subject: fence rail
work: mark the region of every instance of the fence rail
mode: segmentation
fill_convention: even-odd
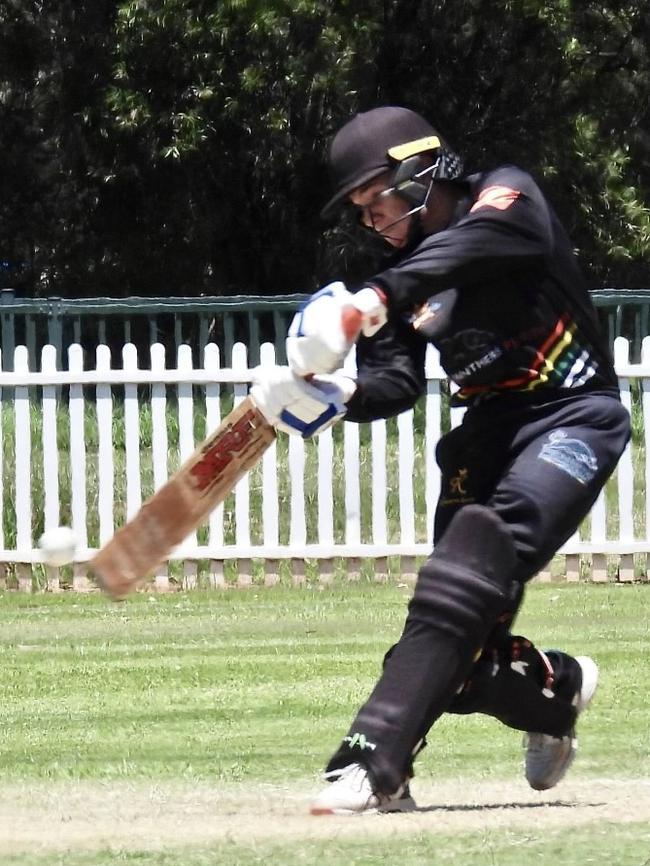
[[[0,556],[10,585],[29,590],[43,570],[35,541],[43,530],[65,522],[73,525],[80,545],[73,571],[46,568],[42,583],[53,590],[68,582],[76,589],[89,588],[87,560],[193,450],[195,446],[247,392],[251,372],[245,344],[236,343],[229,367],[222,366],[218,345],[206,344],[201,367],[195,367],[190,347],[181,345],[171,367],[162,344],[151,345],[148,359],[139,358],[135,345],[126,344],[117,360],[106,345],[98,346],[93,368],[83,367],[88,356],[78,343],[69,347],[66,369],[60,369],[56,346],[44,346],[38,371],[30,368],[28,347],[15,347],[12,372],[0,372],[2,474],[0,478]],[[309,577],[326,582],[339,567],[353,577],[366,568],[379,580],[390,574],[413,577],[419,560],[430,552],[434,510],[440,483],[433,450],[441,433],[460,422],[463,410],[449,410],[446,377],[432,348],[426,358],[427,393],[420,405],[394,419],[361,426],[345,422],[310,442],[283,436],[200,529],[178,547],[153,581],[160,591],[173,585],[275,583],[285,568],[297,582]],[[624,402],[633,415],[636,433],[615,474],[582,527],[562,548],[561,555],[538,579],[646,580],[650,548],[650,513],[646,501],[650,472],[645,459],[650,431],[650,338],[644,339],[641,363],[631,363],[629,341],[617,338],[614,353]],[[275,347],[270,342],[259,347],[262,364],[275,363]]]
[[[284,360],[284,339],[289,321],[297,307],[308,296],[299,293],[273,296],[188,297],[72,298],[18,298],[11,289],[0,290],[0,334],[4,358],[4,371],[12,370],[14,346],[23,344],[28,347],[31,367],[36,367],[43,345],[50,344],[56,346],[60,365],[65,365],[67,345],[78,343],[93,355],[98,345],[108,344],[117,352],[123,343],[134,342],[141,350],[158,341],[174,354],[182,344],[192,344],[194,351],[194,362],[198,367],[202,352],[209,342],[219,346],[223,363],[230,364],[234,343],[243,342],[248,346],[251,363],[258,363],[261,343],[274,342],[280,362]],[[592,290],[591,294],[611,343],[617,336],[624,336],[632,342],[632,359],[639,360],[642,339],[650,330],[650,289],[601,288]]]

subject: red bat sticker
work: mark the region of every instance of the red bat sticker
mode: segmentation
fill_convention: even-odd
[[[190,473],[196,480],[198,489],[202,490],[206,489],[231,461],[234,455],[241,454],[249,443],[251,433],[255,428],[255,410],[249,410],[215,443],[206,452],[200,461],[191,468]]]

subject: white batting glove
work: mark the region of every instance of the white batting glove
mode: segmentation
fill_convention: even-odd
[[[361,332],[370,337],[386,324],[387,316],[385,301],[375,289],[367,287],[355,294],[349,292],[342,282],[335,282],[326,286],[313,295],[295,316],[290,326],[286,343],[286,352],[289,365],[296,374],[303,376],[315,373],[331,373],[341,368],[346,357]]]
[[[331,426],[344,416],[347,410],[345,403],[350,399],[356,388],[356,383],[348,377],[338,373],[330,376],[314,376],[308,381],[298,376],[287,366],[260,367],[253,370],[253,384],[249,393],[257,407],[269,423],[290,434],[308,438],[321,432]]]

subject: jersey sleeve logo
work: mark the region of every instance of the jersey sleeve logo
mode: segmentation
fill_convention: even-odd
[[[497,185],[493,185],[482,190],[478,198],[471,208],[470,213],[484,207],[491,207],[503,211],[510,207],[521,195],[520,191],[506,186]]]

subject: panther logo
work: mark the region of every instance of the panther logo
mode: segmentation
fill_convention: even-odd
[[[597,459],[591,447],[581,440],[574,438],[570,438],[564,430],[557,430],[549,433],[548,442],[543,445],[539,455],[540,459],[552,464],[578,481],[582,484],[586,484],[592,480],[598,468]]]

